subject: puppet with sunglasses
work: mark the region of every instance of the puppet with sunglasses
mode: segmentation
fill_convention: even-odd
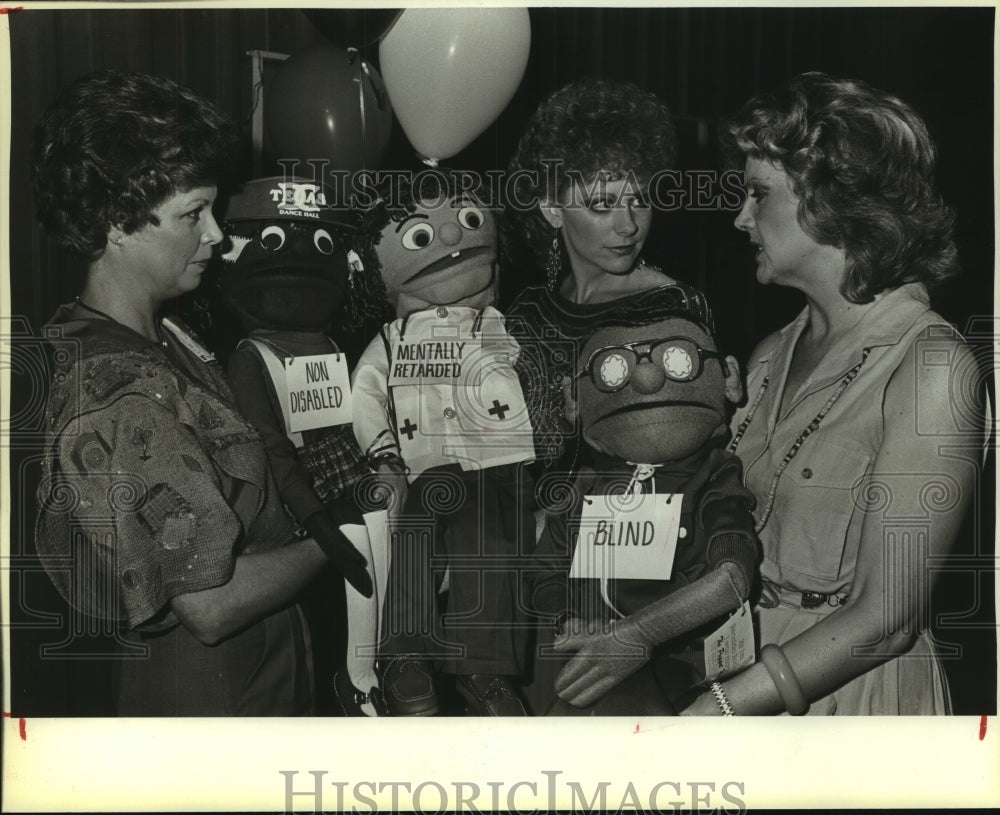
[[[759,562],[759,543],[754,532],[753,497],[743,486],[741,464],[728,448],[727,399],[741,394],[735,360],[716,352],[710,313],[701,295],[679,286],[664,286],[642,299],[625,300],[600,316],[582,350],[581,365],[576,374],[577,410],[592,462],[577,475],[569,512],[549,517],[528,578],[529,603],[535,613],[555,623],[554,658],[575,653],[557,674],[552,715],[670,715],[683,706],[700,683],[742,663],[732,655],[741,648],[752,659],[753,641],[747,605]]]
[[[240,319],[247,334],[228,362],[229,383],[240,409],[262,434],[281,499],[305,531],[317,541],[346,580],[343,599],[330,574],[311,583],[302,602],[312,631],[318,713],[355,716],[376,714],[370,694],[377,682],[374,668],[380,598],[386,571],[385,510],[365,505],[365,480],[374,480],[352,432],[347,359],[329,334],[335,323],[360,324],[366,307],[382,302],[384,295],[378,275],[365,274],[352,247],[360,231],[353,213],[329,205],[321,184],[291,177],[274,177],[249,181],[228,201],[224,224],[226,243],[221,283],[224,300]],[[342,645],[342,604],[346,604],[347,632],[346,658],[335,653]]]

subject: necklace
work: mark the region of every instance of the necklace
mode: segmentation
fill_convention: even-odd
[[[111,322],[121,325],[124,325],[122,323],[110,315],[83,302],[78,295],[74,299],[77,304],[86,310],[91,312]],[[168,343],[160,336],[158,328],[157,330],[157,335],[159,343],[163,348],[168,348]]]
[[[798,435],[782,459],[772,478],[766,499],[755,525],[755,531],[759,533],[766,523],[772,510],[780,478],[807,438],[818,429],[823,420],[850,384],[855,379],[870,353],[871,348],[864,348],[861,361],[848,371],[841,380],[837,388],[822,408],[812,420]],[[755,415],[769,383],[769,377],[764,377],[760,389],[745,419],[741,423],[728,449],[730,453],[735,453],[738,446]]]

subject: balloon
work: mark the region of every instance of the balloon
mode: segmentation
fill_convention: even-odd
[[[359,48],[376,42],[382,38],[402,12],[402,9],[302,9],[303,13],[312,24],[334,45]]]
[[[530,24],[527,8],[407,8],[382,41],[379,49],[380,65],[397,118],[414,148],[424,157],[434,160],[453,156],[467,146],[495,120],[514,95],[526,67],[530,42]]]
[[[362,169],[378,169],[387,148],[392,126],[392,111],[386,89],[378,72],[357,54],[335,46],[320,45],[295,53],[275,70],[264,90],[264,121],[278,158],[307,159],[329,159],[331,170],[346,170],[352,173]]]

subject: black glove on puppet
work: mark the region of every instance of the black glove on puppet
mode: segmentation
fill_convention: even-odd
[[[367,561],[357,550],[347,537],[341,532],[336,523],[325,510],[319,510],[304,521],[305,528],[315,540],[331,562],[354,588],[366,598],[372,596],[374,588],[367,570]]]

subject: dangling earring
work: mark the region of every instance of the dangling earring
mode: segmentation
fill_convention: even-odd
[[[546,264],[546,287],[548,291],[553,293],[556,291],[562,270],[562,253],[559,241],[559,231],[557,229],[551,243]]]
[[[353,248],[347,252],[347,259],[349,271],[348,284],[348,301],[350,322],[354,326],[360,326],[362,322],[362,306],[359,302],[360,292],[360,278],[364,271],[364,266],[360,256]]]
[[[364,272],[364,266],[360,256],[353,248],[347,252],[347,259],[349,270],[349,286],[352,291],[357,284],[357,279],[358,275]]]

